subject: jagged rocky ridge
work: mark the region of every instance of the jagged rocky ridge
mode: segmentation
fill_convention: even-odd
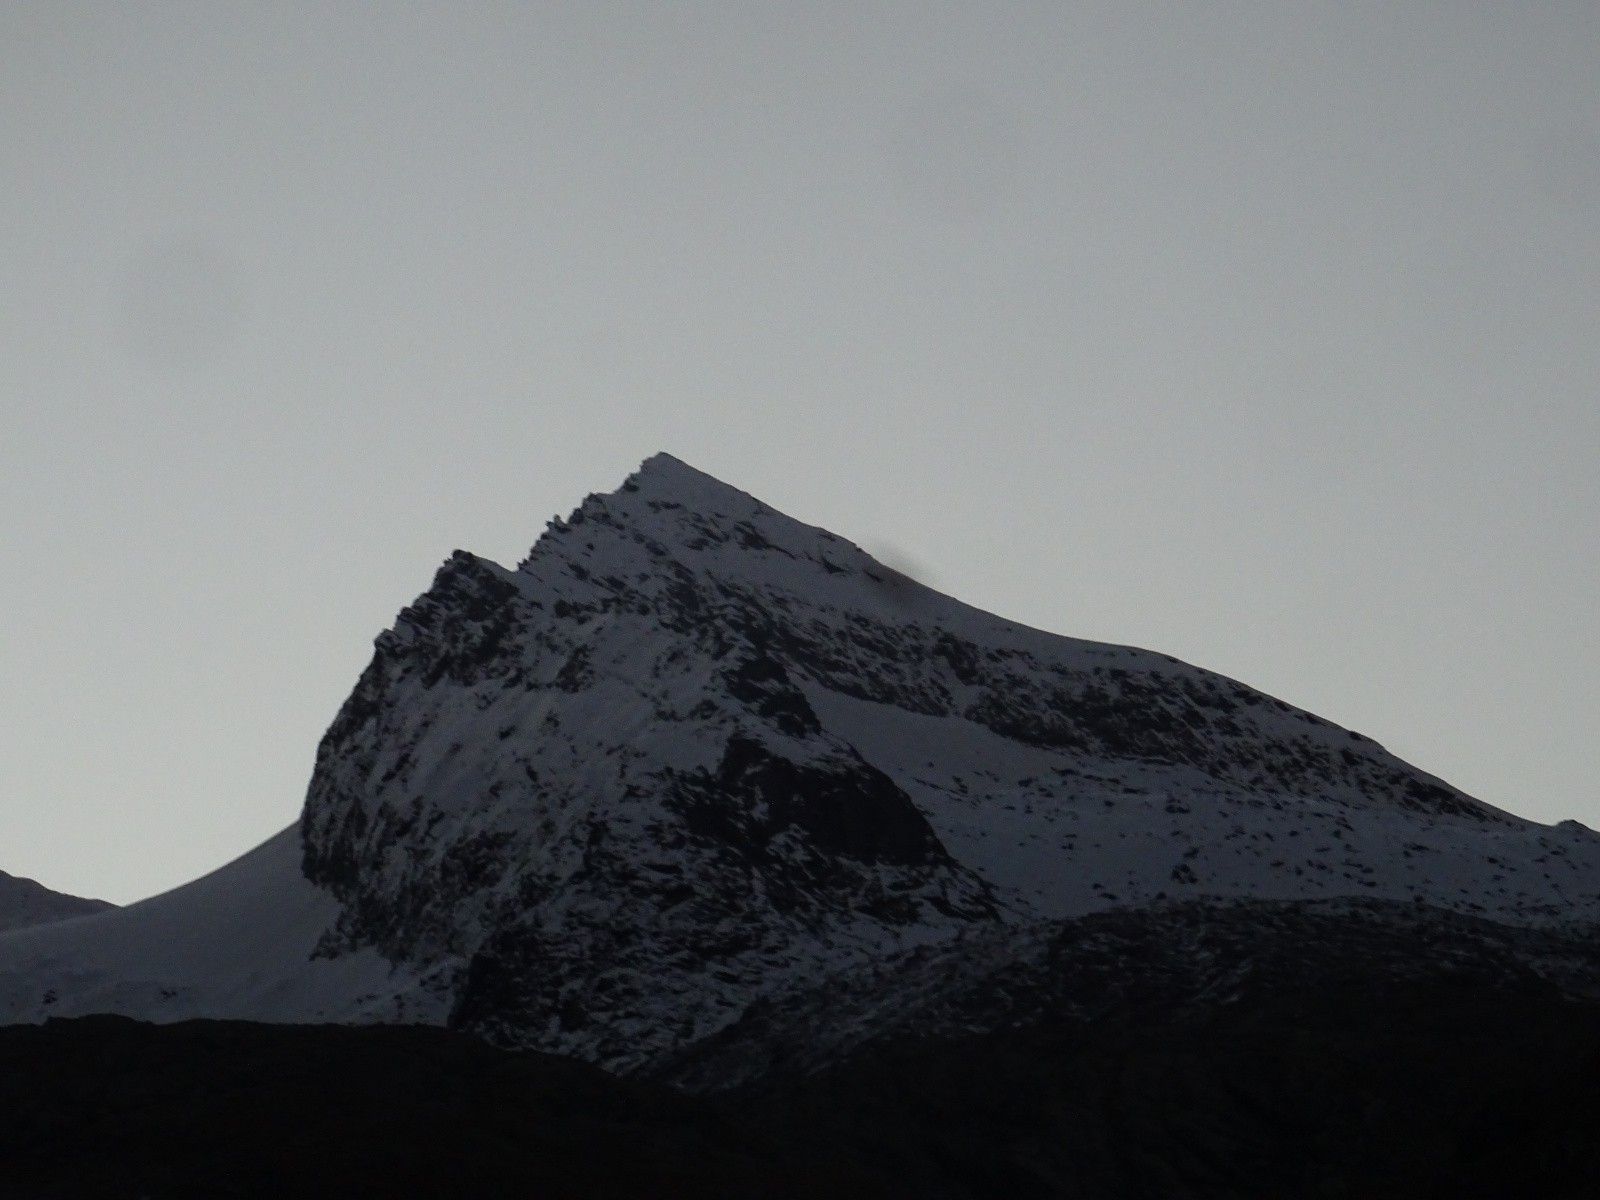
[[[1572,822],[1548,829],[1497,811],[1398,760],[1374,743],[1236,682],[1158,654],[1047,635],[974,610],[896,574],[841,538],[797,522],[663,454],[550,529],[515,572],[459,551],[389,632],[320,746],[300,829],[305,875],[342,905],[316,952],[325,961],[373,951],[439,983],[453,1024],[493,1040],[575,1055],[622,1072],[669,1072],[718,1034],[731,1044],[768,1005],[797,1004],[820,977],[840,996],[893,975],[922,948],[959,981],[971,946],[999,947],[1007,955],[1061,936],[1057,922],[1111,909],[1217,898],[1305,902],[1352,896],[1530,927],[1600,917],[1600,838]]]

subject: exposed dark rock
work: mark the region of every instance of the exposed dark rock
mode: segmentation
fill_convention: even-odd
[[[750,862],[773,862],[772,841],[786,831],[797,830],[826,858],[841,857],[868,864],[882,862],[903,865],[953,865],[925,819],[910,800],[887,776],[859,759],[802,765],[786,759],[755,739],[736,735],[730,739],[716,773],[680,779],[673,804],[681,811],[691,832],[714,840]]]

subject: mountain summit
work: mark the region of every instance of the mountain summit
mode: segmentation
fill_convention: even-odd
[[[1324,929],[1344,919],[1412,930],[1432,919],[1499,961],[1527,941],[1553,964],[1555,931],[1600,918],[1600,838],[1573,823],[1544,828],[1481,803],[1352,733],[1235,681],[1157,653],[1046,634],[971,608],[893,571],[841,537],[790,518],[667,455],[655,455],[614,493],[590,496],[566,521],[554,521],[514,571],[459,550],[376,643],[374,656],[321,742],[299,826],[233,866],[168,896],[84,923],[67,939],[0,937],[0,1019],[29,1020],[53,1011],[447,1023],[504,1044],[554,1050],[624,1072],[672,1074],[710,1086],[735,1042],[747,1062],[818,1024],[818,997],[849,997],[856,1041],[912,1008],[1003,1027],[1010,1011],[974,982],[1026,962],[1034,980],[1094,928],[1142,945],[1126,914],[1183,929]]]

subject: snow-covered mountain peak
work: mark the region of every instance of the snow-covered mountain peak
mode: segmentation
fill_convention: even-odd
[[[894,575],[854,545],[661,454],[612,493],[590,496],[567,520],[554,522],[515,572],[459,551],[389,633],[321,746],[303,820],[306,872],[346,904],[326,953],[371,946],[400,961],[466,964],[456,1015],[461,1024],[525,1040],[624,1065],[670,1049],[640,1043],[640,1029],[672,1027],[669,1043],[706,1036],[753,999],[807,978],[992,923],[1066,917],[1132,903],[1211,896],[1412,898],[1519,920],[1551,920],[1598,849],[1493,810],[1391,756],[1374,742],[1225,678],[1149,651],[1077,641],[1014,625]]]
[[[667,452],[658,452],[645,460],[610,497],[615,503],[624,497],[633,497],[647,504],[677,505],[711,516],[739,516],[758,511],[772,512],[756,498],[692,466]]]
[[[301,877],[291,947],[315,946],[317,969],[279,989],[275,967],[240,969],[295,1002],[294,1014],[444,1011],[462,1028],[635,1071],[666,1061],[784,993],[938,946],[1009,944],[1012,931],[1116,909],[1164,904],[1362,899],[1530,925],[1600,919],[1600,837],[1575,827],[1544,828],[1489,807],[1387,753],[1378,743],[1227,678],[1149,651],[1058,637],[983,613],[895,574],[847,540],[789,517],[667,455],[655,456],[613,493],[592,496],[548,529],[515,571],[458,550],[393,624],[321,742],[298,831]],[[373,962],[394,964],[394,983],[340,999],[337,980],[374,978]],[[144,978],[99,994],[162,996],[169,985]],[[252,889],[286,858],[278,845],[253,868]],[[38,1005],[30,973],[15,1003]]]
[[[698,529],[731,529],[742,522],[778,523],[792,528],[795,533],[815,534],[820,533],[776,512],[751,495],[698,470],[667,453],[659,453],[646,460],[614,492],[589,494],[567,522],[553,521],[553,532],[597,518],[612,526],[633,528],[643,536],[668,538],[681,549],[694,539]]]
[[[564,576],[649,594],[693,574],[775,588],[795,588],[834,603],[876,606],[874,591],[906,583],[843,538],[780,513],[755,498],[663,453],[647,461],[614,492],[590,495],[566,520],[554,520],[518,569],[535,591],[568,587]]]

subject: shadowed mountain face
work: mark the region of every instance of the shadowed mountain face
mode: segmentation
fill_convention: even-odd
[[[17,929],[54,922],[102,911],[113,907],[109,902],[72,896],[52,891],[30,879],[19,878],[0,872],[0,930]]]
[[[1102,912],[1067,920],[986,929],[888,958],[872,967],[754,1004],[738,1020],[657,1068],[654,1077],[693,1092],[765,1087],[768,1080],[827,1073],[837,1064],[872,1060],[885,1045],[1009,1043],[1028,1031],[1148,1029],[1174,1031],[1228,1023],[1256,1005],[1273,1010],[1290,1030],[1297,1009],[1325,1020],[1341,1005],[1362,1008],[1361,1029],[1381,1030],[1397,995],[1476,998],[1491,1008],[1508,997],[1591,1011],[1600,1003],[1600,929],[1592,925],[1516,928],[1418,905],[1379,901],[1247,901],[1177,903]]]
[[[1384,980],[1366,971],[1337,981],[1320,975],[1313,986],[1283,987],[1242,980],[1229,1004],[1176,1009],[1119,1004],[1088,1020],[1043,1020],[992,1033],[936,1040],[885,1040],[797,1084],[767,1085],[742,1098],[744,1108],[790,1129],[827,1130],[813,1141],[922,1185],[925,1195],[1038,1198],[1207,1197],[1212,1198],[1332,1196],[1446,1200],[1467,1197],[1595,1197],[1600,1159],[1591,1124],[1600,1111],[1600,1005],[1469,977]]]

